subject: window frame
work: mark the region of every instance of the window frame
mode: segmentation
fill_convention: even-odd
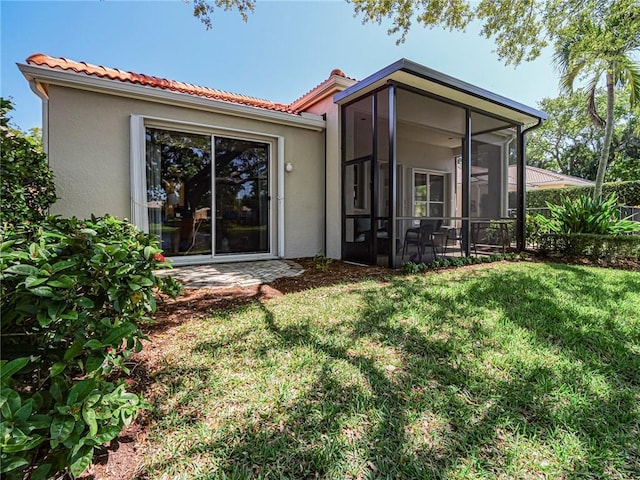
[[[412,168],[411,181],[412,182],[411,187],[412,196],[411,201],[411,217],[419,217],[416,213],[416,203],[424,204],[426,207],[427,216],[419,218],[429,218],[433,217],[437,218],[446,217],[448,210],[448,182],[449,174],[448,172],[421,168]],[[433,176],[441,177],[443,181],[443,201],[431,201],[431,177]],[[426,200],[418,202],[416,200],[416,174],[426,175],[426,183],[427,189],[426,196]],[[443,214],[440,216],[435,216],[431,215],[431,205],[433,204],[442,205]],[[415,224],[419,220],[414,220]]]

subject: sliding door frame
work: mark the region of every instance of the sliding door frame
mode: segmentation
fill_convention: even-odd
[[[284,137],[257,131],[245,130],[157,117],[133,114],[130,118],[130,163],[131,185],[131,221],[145,233],[149,232],[148,210],[146,194],[147,190],[146,173],[146,147],[145,136],[147,127],[161,129],[173,130],[193,134],[207,135],[211,137],[212,175],[212,211],[212,251],[210,255],[170,256],[173,265],[184,265],[273,259],[285,257],[285,240],[284,236],[285,214],[284,203],[285,199],[284,176]],[[265,253],[227,254],[215,255],[215,137],[222,137],[268,144],[269,152],[268,179],[269,191],[269,251]]]

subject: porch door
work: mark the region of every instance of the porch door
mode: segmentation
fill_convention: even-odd
[[[262,254],[271,252],[270,205],[271,196],[270,187],[270,144],[257,141],[215,136],[215,255]]]
[[[372,160],[358,160],[344,166],[343,173],[343,202],[345,214],[343,236],[343,258],[350,261],[372,263],[372,210]]]

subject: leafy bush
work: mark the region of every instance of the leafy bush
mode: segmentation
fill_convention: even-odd
[[[326,257],[320,250],[313,258],[314,268],[318,270],[324,272],[328,272],[329,268],[334,261],[332,258]]]
[[[415,274],[425,270],[428,266],[426,264],[422,262],[416,263],[412,261],[409,261],[403,264],[403,270],[406,272],[404,273]]]
[[[568,187],[548,189],[543,189],[527,191],[526,200],[528,209],[541,208],[545,208],[547,203],[557,205],[561,203],[563,199],[576,199],[582,196],[592,197],[593,193],[593,186],[583,186],[579,187]],[[640,205],[640,180],[638,181],[604,183],[603,188],[602,198],[609,198],[613,193],[617,195],[620,204],[624,205],[633,206]]]
[[[613,235],[632,232],[640,230],[640,224],[629,220],[620,219],[617,196],[613,193],[604,201],[596,201],[587,196],[582,196],[575,199],[564,198],[559,205],[547,204],[550,211],[551,218],[548,219],[539,214],[537,220],[552,233],[563,234],[583,233],[588,234],[609,234]]]
[[[175,295],[182,288],[171,279],[154,276],[153,270],[166,264],[156,240],[126,222],[108,216],[89,220],[49,218],[38,228],[18,226],[5,230],[0,247],[0,302],[2,351],[0,388],[1,472],[4,478],[23,478],[25,470],[34,478],[44,478],[66,469],[74,476],[79,475],[91,462],[94,449],[111,440],[132,420],[143,403],[137,395],[126,391],[123,375],[129,373],[126,362],[133,352],[140,351],[144,337],[140,325],[156,307],[154,288]]]
[[[564,255],[585,257],[600,258],[611,260],[640,259],[640,236],[632,235],[608,235],[575,233],[571,234],[564,234],[550,233],[541,237],[540,250],[544,254],[553,253],[559,253]]]
[[[526,243],[530,246],[538,246],[540,242],[542,235],[549,233],[547,218],[539,214],[526,214]]]
[[[53,175],[48,166],[46,156],[39,147],[32,142],[21,132],[10,127],[8,115],[13,108],[11,102],[5,99],[0,99],[0,143],[1,167],[0,178],[1,186],[0,190],[1,194],[0,225],[4,222],[17,225],[27,222],[38,223],[43,220],[50,205],[54,203],[56,199],[53,181]]]
[[[488,263],[505,260],[510,261],[516,261],[526,259],[526,254],[522,252],[518,253],[494,254],[486,256],[452,257],[435,259],[427,264],[423,263],[406,262],[403,266],[405,273],[414,274],[429,270],[435,270],[484,263]]]

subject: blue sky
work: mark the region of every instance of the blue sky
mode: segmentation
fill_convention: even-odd
[[[404,44],[396,45],[395,37],[387,35],[387,25],[365,24],[353,16],[353,7],[344,1],[257,1],[256,9],[245,24],[236,11],[214,13],[214,29],[208,31],[192,14],[192,10],[180,0],[164,1],[12,1],[0,0],[1,36],[1,95],[14,99],[13,123],[25,130],[41,124],[40,100],[34,95],[16,66],[36,52],[163,77],[281,102],[289,103],[325,79],[333,68],[341,68],[348,76],[361,79],[403,57],[534,107],[543,98],[558,95],[557,78],[551,62],[551,52],[547,51],[537,60],[517,67],[506,67],[498,61],[492,41],[479,37],[479,26],[473,25],[464,33],[424,28],[415,24]]]

